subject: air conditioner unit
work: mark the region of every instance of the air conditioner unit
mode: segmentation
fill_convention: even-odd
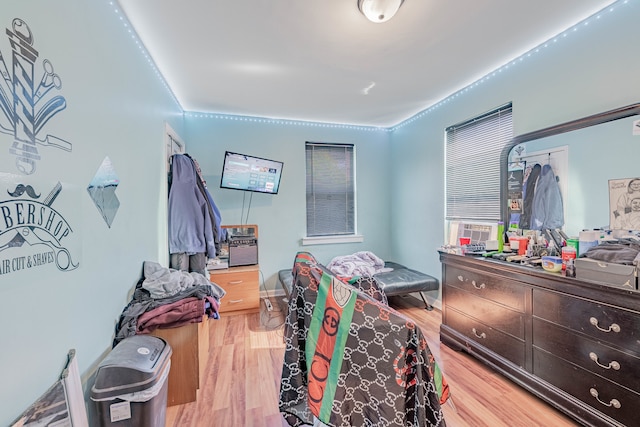
[[[489,240],[498,240],[498,223],[488,222],[453,221],[449,222],[449,245],[459,245],[459,238],[462,237],[470,238],[472,244],[485,244]]]

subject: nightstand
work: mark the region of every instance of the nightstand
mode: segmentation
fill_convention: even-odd
[[[220,305],[219,312],[233,314],[256,312],[260,310],[259,285],[259,265],[251,265],[245,266],[231,267],[227,269],[213,270],[209,271],[210,277],[210,281],[220,286],[226,291],[226,295],[220,300]]]

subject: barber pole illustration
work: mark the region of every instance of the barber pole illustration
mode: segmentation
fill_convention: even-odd
[[[42,160],[37,145],[56,148],[69,152],[73,149],[71,143],[51,135],[47,135],[40,139],[38,137],[46,123],[55,115],[66,108],[66,100],[62,95],[48,96],[52,89],[60,90],[63,82],[54,71],[52,63],[46,58],[42,63],[44,72],[38,83],[36,76],[36,65],[39,53],[34,47],[34,37],[28,25],[21,18],[15,18],[12,23],[12,29],[5,29],[12,51],[10,65],[0,50],[0,72],[2,76],[0,82],[0,132],[14,136],[9,153],[16,156],[16,168],[22,173],[28,175],[36,171],[37,161]]]

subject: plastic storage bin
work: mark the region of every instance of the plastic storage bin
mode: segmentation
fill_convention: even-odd
[[[609,285],[625,289],[633,290],[637,290],[637,281],[638,273],[637,268],[633,265],[618,264],[583,257],[575,260],[576,278],[600,282]]]
[[[91,389],[91,399],[95,402],[97,423],[103,427],[107,426],[130,427],[128,426],[165,427],[167,399],[167,381],[170,365],[171,347],[164,339],[148,335],[135,335],[122,340],[105,358],[100,364],[97,371],[94,385]]]

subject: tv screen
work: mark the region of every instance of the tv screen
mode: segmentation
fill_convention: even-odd
[[[271,160],[253,156],[225,151],[220,187],[223,188],[241,190],[272,194],[278,193],[283,166],[283,162]]]

